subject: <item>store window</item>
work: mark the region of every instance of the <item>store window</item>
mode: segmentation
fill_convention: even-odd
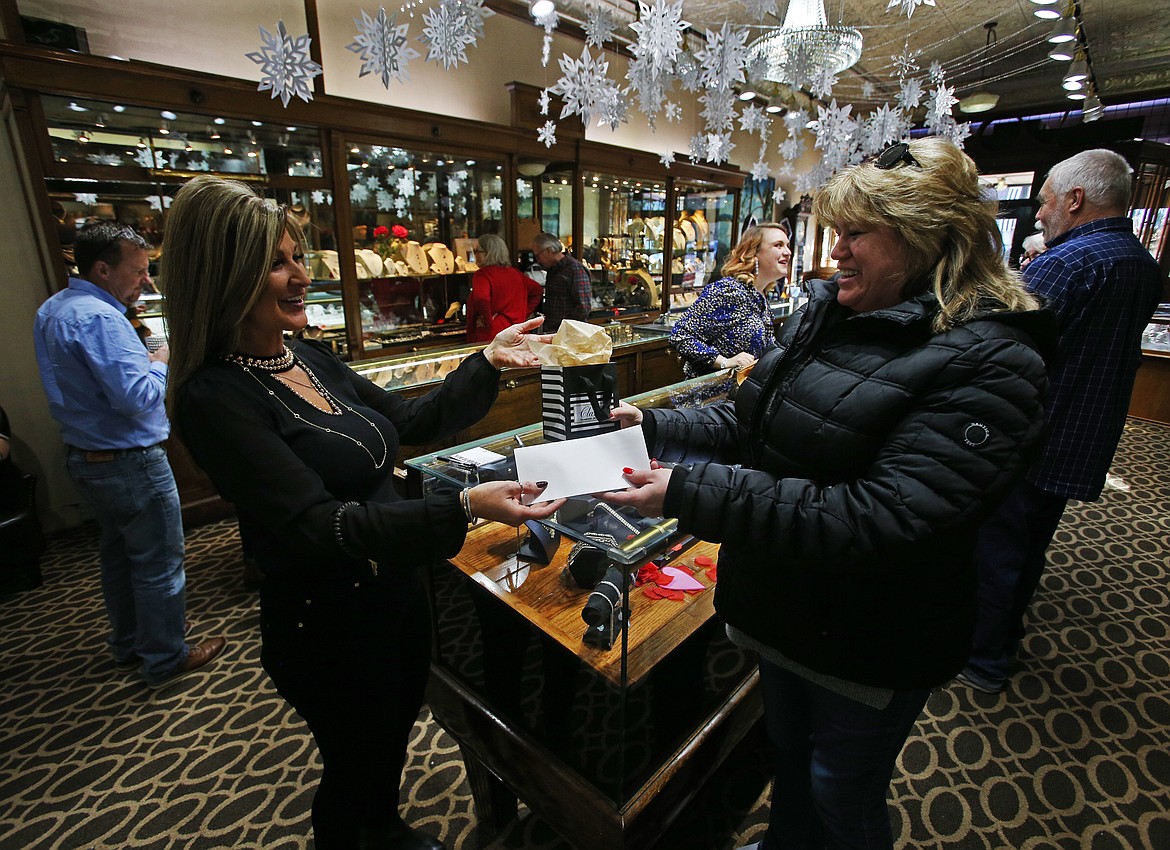
[[[447,153],[410,150],[397,146],[350,144],[347,156],[347,178],[353,221],[354,258],[361,307],[363,347],[368,351],[411,341],[461,337],[466,327],[466,302],[475,265],[474,252],[477,237],[485,233],[503,234],[504,203],[503,162]]]
[[[673,249],[670,304],[672,309],[689,306],[708,281],[717,277],[731,247],[735,234],[735,195],[734,190],[715,184],[694,180],[675,183],[675,209],[670,232],[663,237],[670,239]]]
[[[542,230],[556,236],[573,252],[572,238],[573,230],[573,175],[571,170],[548,171],[540,177],[541,205],[540,211],[541,215],[540,224]]]
[[[663,239],[666,227],[666,183],[586,171],[582,176],[583,212],[583,236],[582,259],[592,271],[594,308],[616,312],[660,309],[663,278]]]

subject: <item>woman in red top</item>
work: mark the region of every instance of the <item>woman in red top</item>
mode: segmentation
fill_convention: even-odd
[[[478,239],[479,247],[475,250],[476,260],[479,266],[473,277],[467,308],[467,342],[491,341],[498,331],[527,318],[539,304],[543,294],[540,284],[522,274],[511,266],[508,248],[503,238],[493,234],[483,234]]]

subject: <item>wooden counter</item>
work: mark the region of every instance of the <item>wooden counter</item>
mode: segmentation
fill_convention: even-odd
[[[1143,352],[1142,359],[1136,375],[1128,414],[1133,417],[1170,425],[1170,353],[1155,352],[1147,350]]]

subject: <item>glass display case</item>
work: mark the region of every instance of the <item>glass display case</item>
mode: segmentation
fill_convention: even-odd
[[[645,520],[588,499],[574,499],[552,520],[526,531],[484,522],[472,529],[460,556],[429,571],[437,639],[428,700],[434,715],[461,745],[482,823],[507,812],[505,785],[567,833],[590,836],[588,846],[633,846],[662,830],[671,816],[662,806],[698,793],[705,777],[759,716],[754,658],[728,641],[713,612],[715,546],[678,533],[673,521]],[[451,487],[507,476],[514,446],[543,440],[537,424],[408,461],[412,488]],[[697,407],[720,397],[726,385],[708,377],[672,385],[631,399],[641,406]],[[663,569],[674,569],[691,591],[666,598],[634,580],[640,565],[654,558]],[[478,465],[464,461],[471,448],[498,452],[505,460]],[[606,582],[625,591],[605,605]],[[618,542],[599,544],[601,526]],[[560,532],[559,546],[547,532]],[[656,802],[646,809],[647,792]]]
[[[504,195],[502,162],[374,144],[351,144],[347,154],[349,197],[353,220],[354,260],[362,322],[362,343],[365,351],[415,341],[461,337],[466,328],[466,303],[475,266],[473,251],[480,233],[503,233]]]
[[[612,313],[635,312],[660,309],[663,275],[666,181],[641,180],[596,172],[584,172],[582,176],[583,210],[583,235],[582,260],[590,270],[593,281],[593,309]]]
[[[735,234],[735,191],[722,185],[696,180],[678,180],[675,184],[675,208],[670,231],[667,235],[673,248],[671,273],[670,308],[689,307],[708,280],[718,275],[732,245]]]

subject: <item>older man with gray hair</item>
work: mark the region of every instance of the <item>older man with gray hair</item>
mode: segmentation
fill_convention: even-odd
[[[1046,299],[1059,324],[1059,350],[1054,362],[1049,363],[1050,388],[1045,408],[1050,434],[1023,481],[981,529],[975,556],[980,574],[980,609],[972,652],[959,680],[983,692],[996,693],[1004,689],[1024,628],[1023,619],[1045,566],[1045,553],[1069,499],[1097,501],[1123,429],[1140,354],[1140,336],[1162,295],[1163,281],[1158,265],[1134,234],[1127,212],[1132,190],[1132,169],[1122,156],[1106,149],[1084,151],[1053,166],[1041,188],[1038,217],[1047,249],[1023,269],[1024,282],[1030,290]]]

